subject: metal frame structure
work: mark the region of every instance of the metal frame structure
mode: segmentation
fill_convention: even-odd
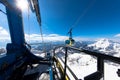
[[[34,55],[33,54],[30,50],[30,48],[28,44],[26,42],[24,37],[23,22],[22,13],[21,9],[18,8],[16,4],[16,0],[0,0],[0,4],[1,2],[6,8],[6,13],[8,21],[10,33],[11,41],[11,43],[8,43],[6,48],[7,50],[6,56],[1,58],[0,59],[0,80],[17,80],[21,79],[24,75],[25,71],[27,70],[27,66],[30,65],[30,66],[35,63],[40,63],[40,61],[48,61],[50,60],[40,57],[38,57]],[[36,16],[39,24],[41,25],[41,21],[39,9],[39,5],[38,0],[28,0],[28,1],[31,7],[32,11],[36,13]],[[49,70],[50,74],[51,75],[52,75],[52,68],[51,70],[51,66]],[[53,80],[52,76],[50,80]],[[32,7],[31,5],[32,3],[33,5]]]

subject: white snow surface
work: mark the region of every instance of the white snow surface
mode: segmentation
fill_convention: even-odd
[[[96,42],[92,44],[89,44],[88,47],[91,48],[92,46],[93,50],[97,50],[106,54],[108,54],[116,57],[120,57],[120,43],[111,41],[112,40],[106,39],[101,39]]]
[[[83,53],[76,53],[68,55],[68,65],[75,74],[79,79],[84,79],[85,76],[90,74],[96,71],[97,70],[96,66],[97,68],[96,61],[93,57],[92,57],[88,55],[86,55]]]
[[[83,53],[75,53],[73,54],[69,54],[68,57],[68,62],[67,63],[68,65],[78,78],[84,80],[84,77],[97,71],[97,64],[96,59],[91,56],[87,55],[86,55]],[[120,66],[117,64],[113,63],[105,62],[104,66],[105,66],[104,80],[120,80],[120,77],[118,77],[117,73],[116,73],[118,69],[119,67],[120,69]]]
[[[84,53],[76,53],[68,55],[68,59],[69,65],[74,65],[72,64],[84,66],[91,64],[96,63],[96,60],[91,57],[91,56],[83,54]]]
[[[120,69],[120,66],[115,66],[111,64],[105,63],[105,70],[104,75],[105,73],[104,77],[105,75],[104,80],[120,80],[120,77],[118,77],[117,73],[116,73],[118,69],[119,67]]]
[[[45,57],[46,53],[43,52],[38,50],[32,50],[31,49],[32,53],[36,53],[34,55],[42,57]]]
[[[93,46],[97,49],[101,48],[105,49],[111,45],[111,44],[108,39],[100,39],[100,40],[93,44],[87,46]]]

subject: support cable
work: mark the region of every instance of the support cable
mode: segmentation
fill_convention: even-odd
[[[6,13],[0,9],[0,13],[1,12],[6,15]]]
[[[28,6],[28,30],[29,38],[28,41],[30,45],[30,15],[29,4]]]
[[[73,25],[71,26],[69,30],[75,28],[78,23],[79,23],[83,16],[84,18],[85,15],[88,11],[94,4],[96,0],[92,0],[94,1],[91,1],[87,7],[88,8],[85,8],[81,15],[80,15]]]
[[[43,52],[46,52],[45,44],[44,41],[42,29],[41,25],[39,23],[40,28],[40,32],[42,40],[43,50]]]

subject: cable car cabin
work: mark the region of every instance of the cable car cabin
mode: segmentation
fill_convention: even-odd
[[[69,39],[65,41],[65,44],[70,46],[74,45],[75,41],[74,39]]]
[[[71,28],[68,33],[69,35],[69,39],[65,41],[65,44],[69,46],[73,46],[75,42],[75,41],[72,37],[72,30],[74,29]]]

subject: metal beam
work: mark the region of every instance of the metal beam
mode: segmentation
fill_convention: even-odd
[[[23,24],[22,18],[22,14],[21,10],[17,8],[16,1],[14,0],[0,0],[0,2],[4,4],[6,7],[6,9],[8,21],[10,32],[11,40],[13,44],[22,45],[25,43],[24,35]]]
[[[37,20],[40,26],[41,26],[41,18],[39,5],[39,1],[37,0],[32,0],[36,14]]]
[[[12,0],[0,0],[0,4],[1,3],[5,6],[10,9],[14,9],[15,7],[15,3],[13,2],[10,1]]]

